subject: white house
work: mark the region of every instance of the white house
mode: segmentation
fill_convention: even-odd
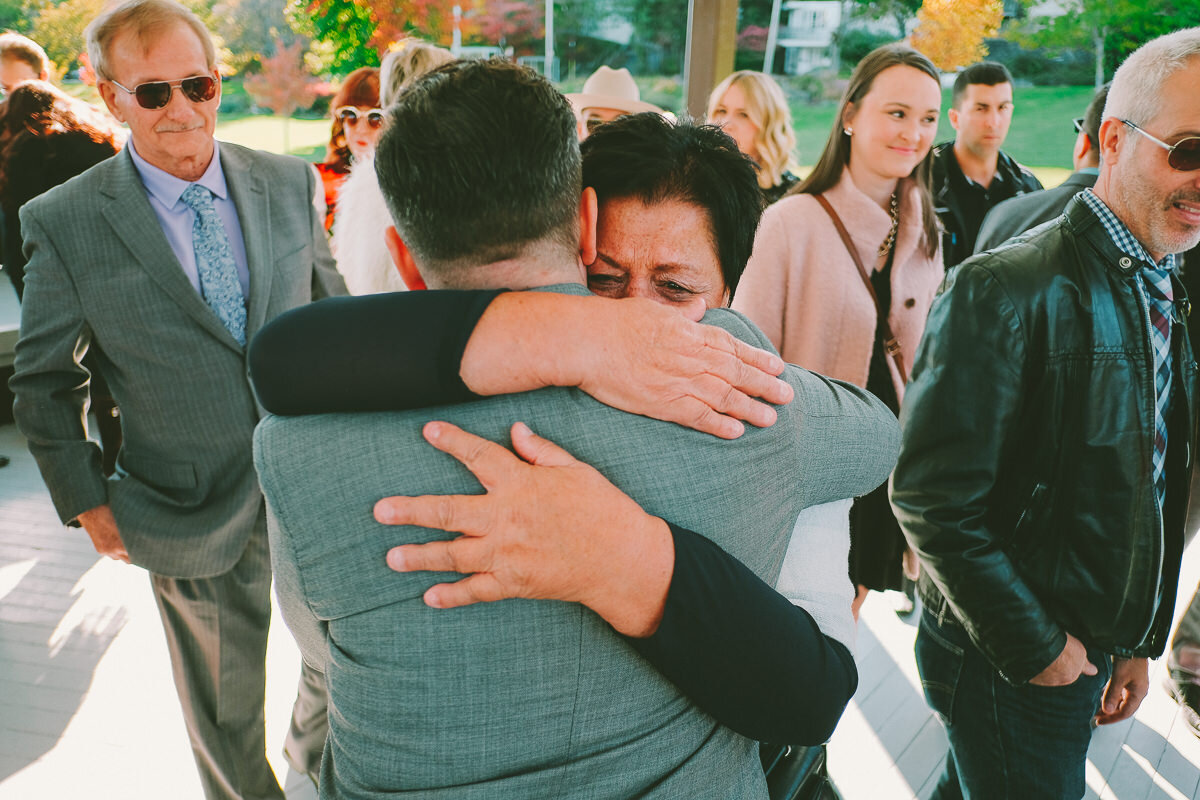
[[[784,49],[784,72],[788,74],[801,74],[816,70],[834,67],[831,45],[841,23],[843,10],[841,0],[788,0],[782,4],[777,46]]]

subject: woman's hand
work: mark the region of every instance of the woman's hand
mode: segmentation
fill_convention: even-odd
[[[777,378],[786,365],[777,355],[748,345],[722,329],[697,322],[704,312],[702,303],[689,310],[690,320],[676,310],[646,299],[628,298],[624,300],[533,292],[514,292],[497,297],[479,321],[462,358],[461,377],[470,390],[483,395],[511,393],[550,386],[576,386],[600,401],[621,410],[673,422],[729,440],[744,433],[743,420],[761,428],[775,423],[776,411],[769,404],[789,403],[793,395],[790,385]]]
[[[446,571],[472,574],[457,582],[434,585],[424,594],[425,603],[437,609],[512,598],[547,599],[580,602],[595,611],[619,632],[636,638],[652,635],[660,622],[673,571],[674,545],[666,522],[652,516],[595,470],[546,439],[536,436],[521,422],[512,426],[512,444],[519,458],[501,446],[443,422],[429,422],[422,433],[434,447],[455,457],[475,475],[487,492],[482,495],[391,497],[380,500],[374,508],[375,519],[384,524],[413,525],[462,533],[457,539],[393,547],[387,554],[387,564],[396,571]]]

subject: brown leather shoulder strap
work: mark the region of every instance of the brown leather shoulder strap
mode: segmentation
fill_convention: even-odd
[[[888,320],[889,309],[881,308],[878,297],[871,282],[870,274],[866,269],[846,228],[828,200],[821,194],[815,194],[815,198],[829,216],[859,272],[860,276],[876,307],[880,326],[883,334],[883,343],[886,353],[893,358],[902,382],[907,383],[907,375],[899,342],[891,330]]]

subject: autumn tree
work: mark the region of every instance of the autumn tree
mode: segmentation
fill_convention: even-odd
[[[298,39],[288,46],[275,39],[273,56],[262,59],[260,72],[245,77],[244,87],[257,104],[268,109],[283,119],[284,152],[290,151],[289,122],[291,117],[298,109],[310,107],[317,97],[317,80],[308,74],[304,67],[303,56],[304,43]]]
[[[984,59],[988,52],[983,40],[995,36],[1003,19],[1003,4],[1001,0],[924,0],[917,15],[918,25],[912,36],[912,46],[926,55],[943,71],[952,71]]]
[[[76,63],[85,48],[83,32],[89,22],[103,10],[105,4],[104,0],[66,0],[60,3],[42,8],[36,15],[28,35],[42,46],[55,66],[59,78]]]
[[[289,24],[281,0],[220,0],[213,6],[214,32],[220,37],[231,54],[231,66],[238,71],[257,60],[261,55],[272,51],[277,40],[288,46],[300,37]]]
[[[528,47],[534,42],[544,39],[544,6],[523,0],[482,0],[475,5],[471,19],[471,38],[477,38],[487,44],[494,44],[502,48],[510,46],[517,48]]]
[[[458,4],[469,10],[472,3],[468,0],[291,0],[288,13],[293,28],[328,47],[331,52],[328,66],[333,72],[345,73],[362,66],[379,66],[381,53],[386,52],[388,45],[407,36],[416,36],[443,46],[450,45],[453,29],[453,7]]]
[[[59,77],[79,62],[85,48],[84,30],[89,23],[102,12],[109,3],[105,0],[62,0],[62,2],[48,3],[40,7],[34,18],[27,35],[43,46],[48,56],[56,66]],[[183,4],[197,14],[205,25],[212,29],[212,0],[182,0]],[[227,55],[217,38],[220,59]]]

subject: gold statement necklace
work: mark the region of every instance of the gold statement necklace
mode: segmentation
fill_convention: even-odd
[[[899,220],[898,213],[899,200],[897,191],[891,194],[889,213],[891,221],[891,226],[888,235],[881,245],[878,251],[878,257],[883,258],[889,253],[895,242],[898,231]]]

